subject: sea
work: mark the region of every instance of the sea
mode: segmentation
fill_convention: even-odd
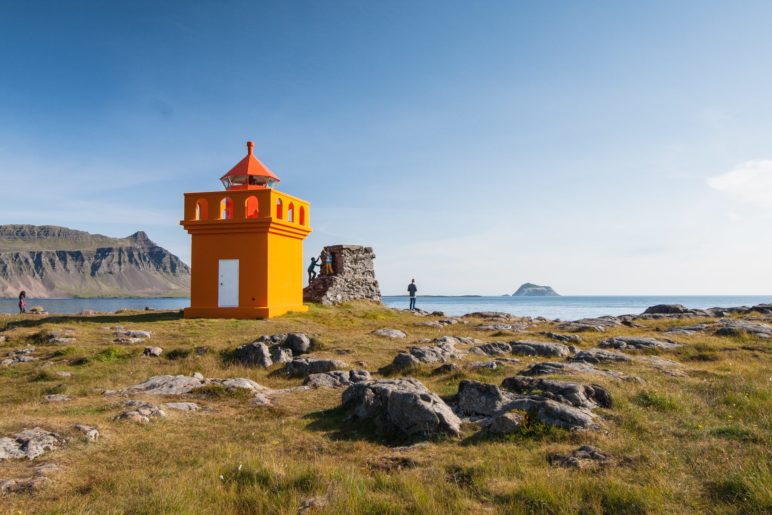
[[[441,311],[448,315],[460,315],[477,311],[498,311],[520,316],[540,316],[550,319],[571,320],[608,315],[639,314],[650,306],[658,304],[681,304],[689,308],[749,306],[765,303],[772,303],[772,295],[764,296],[570,296],[548,297],[474,296],[418,296],[417,307],[427,311]],[[29,298],[27,306],[43,306],[48,313],[74,314],[89,310],[100,312],[112,312],[123,309],[142,310],[178,310],[190,305],[188,298],[93,298],[39,299]],[[382,301],[388,306],[398,308],[408,308],[408,296],[385,296]],[[0,299],[0,312],[18,313],[17,299]]]

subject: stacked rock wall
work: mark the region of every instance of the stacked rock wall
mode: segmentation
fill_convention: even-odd
[[[333,275],[319,275],[304,291],[304,301],[319,302],[326,305],[336,304],[354,300],[367,300],[377,302],[382,301],[378,282],[375,277],[374,262],[375,255],[372,248],[354,245],[336,245],[325,247],[325,250],[333,255]]]

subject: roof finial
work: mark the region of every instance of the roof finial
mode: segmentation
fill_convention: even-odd
[[[252,155],[253,154],[254,142],[250,141],[247,141],[248,155]]]

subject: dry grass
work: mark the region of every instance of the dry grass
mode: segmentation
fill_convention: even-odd
[[[208,392],[183,397],[213,409],[206,413],[170,412],[168,418],[145,425],[114,421],[121,399],[101,395],[102,389],[118,389],[155,375],[203,373],[206,377],[247,377],[274,389],[301,384],[268,371],[229,365],[221,354],[262,334],[297,331],[313,334],[319,350],[316,355],[364,363],[369,371],[377,370],[417,339],[445,335],[474,336],[489,341],[507,341],[519,336],[538,340],[537,332],[555,329],[545,321],[521,334],[493,336],[473,330],[474,323],[438,329],[417,326],[415,316],[375,306],[354,304],[335,308],[313,307],[310,312],[267,321],[183,320],[173,313],[139,313],[99,317],[63,317],[41,320],[28,319],[27,325],[5,330],[9,339],[0,349],[4,352],[30,345],[39,331],[67,328],[75,330],[78,342],[64,346],[35,344],[40,360],[0,369],[0,436],[36,425],[65,434],[71,439],[64,448],[33,462],[0,463],[0,478],[22,477],[39,460],[63,466],[50,486],[35,493],[0,496],[0,513],[296,513],[303,499],[323,498],[320,513],[769,513],[772,509],[771,433],[772,393],[772,345],[759,340],[705,336],[675,337],[686,346],[660,355],[683,363],[687,376],[674,378],[639,362],[607,367],[644,378],[643,385],[595,376],[579,378],[606,386],[615,398],[614,408],[599,411],[606,430],[580,434],[535,429],[509,439],[474,440],[471,426],[463,438],[429,441],[405,449],[393,448],[362,430],[347,427],[339,410],[340,390],[321,390],[284,395],[270,408],[253,406],[248,399]],[[548,466],[547,453],[569,450],[583,443],[593,444],[619,458],[616,466],[585,472]],[[428,369],[415,371],[422,382],[441,395],[453,395],[462,377],[497,383],[537,359],[523,358],[520,365],[488,372],[432,376]],[[150,343],[164,348],[166,358],[143,358],[141,345],[117,345],[107,328],[115,324],[154,332]],[[647,335],[674,322],[656,321],[637,329],[619,328],[604,334],[585,334],[584,349],[611,335]],[[103,435],[98,443],[86,443],[71,427],[76,423],[96,424]],[[409,339],[393,341],[368,334],[381,326],[404,329]],[[48,393],[64,393],[74,398],[67,403],[47,404],[41,400]],[[59,369],[73,373],[69,379],[55,375]],[[165,399],[143,398],[160,404]]]

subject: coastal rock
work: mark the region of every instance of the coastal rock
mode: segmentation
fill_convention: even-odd
[[[304,384],[313,388],[318,388],[322,387],[331,388],[336,388],[350,385],[354,383],[369,381],[372,379],[368,371],[362,370],[350,370],[348,371],[334,371],[323,373],[311,374],[305,379]]]
[[[479,354],[489,356],[506,355],[512,353],[512,347],[509,343],[499,342],[494,342],[476,346],[470,349],[469,353]]]
[[[618,318],[610,316],[603,316],[605,317],[589,318],[562,323],[557,326],[559,330],[574,332],[604,332],[608,329],[621,326],[622,322]]]
[[[65,402],[71,400],[69,396],[61,394],[48,394],[43,397],[45,402],[48,403]]]
[[[458,340],[452,337],[442,337],[433,341],[438,345],[430,346],[418,346],[410,347],[407,352],[402,352],[397,355],[390,366],[393,371],[405,370],[409,368],[423,364],[428,364],[440,362],[445,362],[464,356],[463,352],[455,348],[455,344]]]
[[[489,435],[503,435],[512,434],[518,432],[525,419],[523,415],[513,412],[506,413],[501,413],[490,418],[490,420],[485,429]]]
[[[563,357],[568,356],[572,353],[571,348],[560,343],[551,343],[528,341],[523,340],[510,342],[512,354],[517,354],[535,356],[558,357]]]
[[[355,300],[364,300],[376,302],[381,302],[381,295],[378,282],[375,276],[374,263],[375,255],[372,248],[354,245],[336,245],[323,247],[325,251],[333,256],[333,275],[318,275],[303,291],[303,300],[317,302],[326,305],[332,305]]]
[[[597,375],[630,381],[641,382],[642,380],[634,376],[630,376],[611,370],[598,368],[590,364],[583,362],[539,362],[530,365],[519,373],[519,375],[530,376],[568,374],[592,374]]]
[[[631,361],[631,358],[620,353],[597,348],[578,352],[577,354],[570,358],[570,361],[575,362],[582,362],[594,364],[609,362],[627,363]]]
[[[190,402],[175,402],[171,403],[166,403],[162,406],[165,408],[179,411],[198,411],[202,408],[196,403]]]
[[[518,394],[531,394],[536,393],[550,399],[577,407],[591,409],[598,407],[608,408],[612,406],[612,399],[610,393],[604,388],[596,384],[588,385],[563,381],[530,378],[514,376],[504,379],[501,386],[511,392]]]
[[[606,339],[599,343],[599,348],[612,348],[622,350],[669,350],[683,346],[670,340],[658,340],[654,338],[646,337],[615,337]]]
[[[454,363],[445,363],[432,371],[432,375],[438,375],[452,373],[460,371],[460,367]]]
[[[385,337],[393,339],[402,339],[407,336],[404,332],[400,330],[387,328],[375,330],[370,333],[377,336]]]
[[[33,348],[24,348],[22,349],[17,349],[8,353],[7,355],[8,357],[0,361],[0,366],[10,366],[22,363],[34,361],[37,359],[30,355],[36,350]]]
[[[577,344],[582,343],[582,339],[579,335],[575,334],[560,334],[552,332],[541,332],[540,334],[554,340],[558,341],[562,343],[573,344]]]
[[[286,364],[283,370],[285,374],[291,377],[305,377],[314,374],[330,372],[334,370],[339,370],[347,368],[347,364],[341,361],[332,359],[296,358]]]
[[[648,307],[644,312],[644,314],[682,314],[688,312],[688,309],[684,306],[680,304],[660,304],[654,306]]]
[[[30,429],[26,429],[9,437],[4,437],[0,438],[0,461],[14,459],[27,459],[32,460],[50,451],[56,450],[64,443],[64,439],[56,433],[48,431],[39,427],[35,427]]]
[[[391,436],[431,436],[444,434],[456,436],[460,434],[460,420],[447,405],[437,395],[430,391],[420,382],[412,378],[397,379],[358,383],[348,387],[344,392],[342,398],[343,407],[347,410],[351,419],[372,421],[377,429],[383,434]]]
[[[614,460],[610,455],[590,445],[583,445],[572,451],[568,454],[552,453],[547,456],[547,460],[550,465],[572,468],[584,469],[612,464]]]
[[[464,416],[489,416],[506,411],[508,407],[515,398],[511,395],[502,391],[496,385],[469,380],[464,380],[459,383],[458,392],[455,399],[456,408],[458,413]]]
[[[686,336],[692,336],[705,331],[712,325],[709,324],[697,324],[689,326],[677,326],[669,328],[664,332],[671,334]]]
[[[764,323],[745,320],[727,320],[722,322],[720,327],[714,333],[718,336],[728,336],[732,337],[747,336],[751,336],[762,339],[772,339],[772,326]]]
[[[224,379],[211,379],[207,380],[207,384],[213,384],[220,385],[228,390],[236,390],[241,389],[253,392],[260,392],[268,390],[267,388],[250,379],[244,378],[226,378]]]

